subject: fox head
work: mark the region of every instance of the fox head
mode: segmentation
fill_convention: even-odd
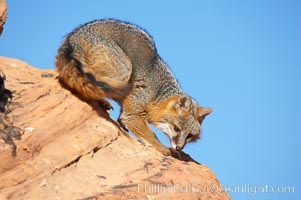
[[[188,96],[183,95],[181,96],[172,96],[168,98],[161,102],[152,105],[149,114],[150,122],[168,136],[172,149],[180,152],[184,148],[185,144],[189,142],[193,142],[200,138],[201,132],[201,125],[206,116],[210,114],[213,111],[209,108],[205,108],[198,106],[198,104]]]

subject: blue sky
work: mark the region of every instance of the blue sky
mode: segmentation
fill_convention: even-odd
[[[115,0],[103,1],[92,0],[88,1],[55,0],[49,1],[16,1],[8,0],[8,20],[5,26],[5,31],[0,39],[0,55],[21,59],[38,68],[54,68],[54,57],[63,37],[78,25],[95,19],[106,18],[115,18],[132,22],[146,29],[153,36],[159,53],[170,67],[184,90],[202,105],[213,108],[214,112],[203,122],[203,139],[194,144],[187,145],[184,150],[201,163],[212,168],[225,188],[246,185],[251,187],[268,185],[269,189],[275,186],[294,186],[295,193],[281,192],[258,193],[254,195],[250,192],[230,192],[232,199],[301,199],[300,147],[301,143],[301,107],[298,102],[301,102],[300,86],[301,82],[301,1],[287,0],[249,0],[183,1],[159,0],[147,1],[129,0],[119,1]],[[163,143],[169,145],[167,139],[157,130],[156,132]],[[112,116],[117,118],[118,110]]]

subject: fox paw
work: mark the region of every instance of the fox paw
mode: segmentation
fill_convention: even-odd
[[[171,154],[171,150],[169,148],[162,146],[158,147],[155,148],[164,155],[166,156],[170,156]]]
[[[105,110],[105,111],[112,110],[110,109],[114,110],[110,102],[106,100],[102,99],[104,100],[99,101],[99,106]]]

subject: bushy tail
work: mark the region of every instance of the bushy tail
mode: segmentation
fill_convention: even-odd
[[[70,61],[66,60],[65,56],[61,54],[57,54],[55,65],[56,65],[58,69],[60,81],[63,85],[74,92],[78,95],[88,100],[89,99],[100,100],[106,97],[116,100],[120,100],[126,96],[130,91],[132,87],[128,82],[121,81],[112,79],[108,77],[102,77],[101,80],[95,80],[92,74],[84,73],[80,65],[80,63],[75,60],[71,59]]]

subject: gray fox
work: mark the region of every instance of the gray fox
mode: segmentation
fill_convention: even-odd
[[[104,109],[108,110],[112,108],[111,104],[105,98],[110,98],[114,100],[122,107],[118,121],[124,128],[126,127],[144,142],[151,145],[165,155],[170,155],[181,152],[187,142],[195,141],[200,137],[201,131],[200,126],[204,119],[212,110],[209,108],[200,107],[189,95],[184,94],[177,81],[167,66],[158,54],[153,39],[146,31],[139,27],[132,24],[117,20],[112,19],[96,20],[80,26],[67,35],[58,51],[55,63],[58,69],[60,82],[70,90],[74,91],[86,100],[97,100]],[[161,144],[156,136],[150,128],[149,122],[159,129],[168,136],[172,148],[170,149]]]

